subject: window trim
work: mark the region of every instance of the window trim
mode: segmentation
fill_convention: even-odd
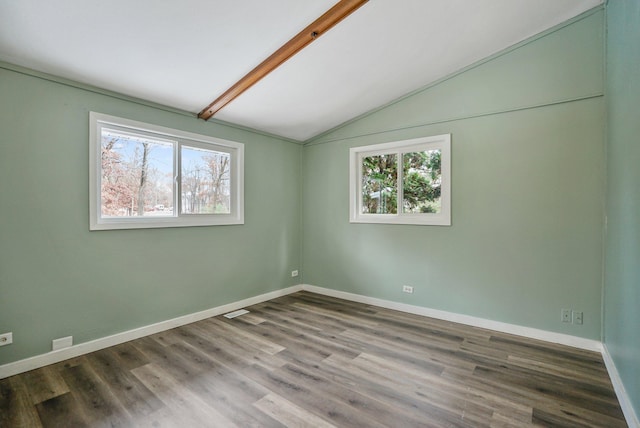
[[[350,148],[349,171],[349,199],[350,223],[370,223],[451,226],[451,134],[439,135]],[[394,153],[398,155],[398,162],[402,162],[402,154],[414,151],[434,150],[435,148],[441,150],[442,183],[441,188],[441,213],[402,213],[402,167],[398,168],[397,186],[398,186],[397,198],[398,208],[398,214],[362,214],[362,158],[369,156],[382,155]]]
[[[89,142],[89,174],[90,230],[136,229],[244,224],[244,144],[222,139],[113,116],[90,111],[89,118],[90,135]],[[137,134],[156,136],[161,141],[177,141],[174,145],[174,215],[169,217],[131,217],[103,218],[101,214],[101,177],[102,173],[101,152],[101,127],[110,127]],[[226,152],[230,154],[231,162],[230,179],[231,177],[230,214],[181,214],[181,172],[180,157],[182,145]]]

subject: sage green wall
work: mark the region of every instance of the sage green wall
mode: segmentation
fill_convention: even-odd
[[[219,124],[206,123],[191,117],[53,82],[10,70],[0,67],[0,237],[0,332],[14,332],[14,344],[0,348],[0,364],[51,351],[51,339],[71,335],[79,343],[254,296],[295,284],[289,273],[300,266],[300,145]],[[89,232],[88,167],[89,110],[245,143],[245,224],[237,226],[200,227]]]
[[[303,270],[305,283],[374,297],[599,340],[601,335],[602,240],[604,194],[603,11],[600,7],[559,28],[325,135],[305,145],[303,157]],[[351,147],[446,133],[452,133],[452,227],[361,224],[348,223],[348,154]],[[584,311],[584,326],[560,323],[561,307]],[[413,296],[401,293],[403,283],[415,286]]]
[[[596,9],[571,24],[520,46],[316,139],[305,147],[221,124],[206,123],[181,114],[50,81],[0,66],[0,332],[14,331],[14,345],[0,348],[0,365],[49,351],[51,339],[72,334],[78,343],[293,285],[289,270],[301,267],[306,283],[490,319],[599,339],[602,265],[603,149],[603,11]],[[246,225],[234,226],[88,232],[88,114],[90,110],[246,143]],[[348,224],[348,147],[450,132],[453,136],[453,226],[445,227]],[[566,306],[586,313],[583,327],[559,323],[559,311]],[[413,284],[417,290],[411,297],[399,291],[402,284]]]
[[[640,0],[616,0],[607,3],[607,92],[608,118],[607,167],[607,229],[604,308],[604,342],[614,361],[629,397],[635,409],[636,415],[640,415],[640,123],[638,115],[640,105]]]

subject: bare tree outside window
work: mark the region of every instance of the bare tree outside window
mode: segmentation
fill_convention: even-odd
[[[101,211],[103,216],[114,217],[129,217],[150,215],[161,216],[173,216],[173,190],[172,186],[173,168],[173,147],[171,143],[152,142],[144,138],[118,133],[105,129],[102,133],[101,156],[102,171],[101,178]]]
[[[230,155],[227,153],[193,147],[183,146],[181,151],[182,161],[182,183],[181,192],[182,196],[181,207],[182,213],[189,214],[222,214],[229,213],[231,208],[230,193]]]
[[[90,230],[130,229],[230,225],[244,225],[244,144],[185,131],[94,112],[90,112],[90,164],[89,168]]]

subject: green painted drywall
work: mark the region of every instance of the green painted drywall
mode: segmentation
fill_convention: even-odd
[[[640,104],[640,0],[616,0],[607,2],[607,84],[606,88],[608,129],[607,136],[607,226],[604,303],[604,342],[613,359],[637,415],[640,415],[640,122],[639,118]]]
[[[588,13],[576,22],[535,39],[524,42],[518,47],[496,55],[493,59],[473,66],[467,71],[429,87],[362,118],[344,127],[340,127],[316,138],[312,142],[323,142],[343,139],[353,136],[423,125],[502,111],[549,104],[586,96],[602,95],[603,69],[603,10],[597,9]]]
[[[604,195],[604,107],[602,95],[603,13],[601,9],[568,26],[463,73],[315,140],[304,147],[303,186],[303,270],[305,283],[400,302],[599,340],[601,331],[602,238]],[[348,223],[348,155],[350,147],[439,134],[452,133],[452,227],[363,224]],[[442,99],[459,100],[460,105],[447,104],[463,113],[466,107],[465,94],[479,94],[469,102],[475,112],[505,112],[414,127],[414,119],[426,124],[437,122],[442,116],[437,110]],[[561,307],[584,311],[584,325],[579,326],[560,322]],[[516,87],[501,88],[500,84],[519,81],[521,71],[534,65],[556,71],[538,76],[532,73]],[[568,75],[583,83],[561,88],[561,96],[554,95]],[[550,105],[515,111],[507,111],[527,104],[538,105],[546,100]],[[415,286],[413,296],[401,293],[403,283]],[[516,104],[507,92],[519,90]],[[341,139],[326,143],[327,136]],[[572,102],[556,103],[564,99],[578,99]]]
[[[218,124],[205,123],[186,116],[0,68],[0,332],[13,331],[15,344],[0,349],[0,364],[49,351],[52,338],[70,335],[79,343],[292,285],[289,271],[300,266],[306,283],[596,339],[600,336],[601,218],[603,195],[602,12],[597,11],[568,26],[493,59],[317,140],[335,142],[301,147],[285,141]],[[88,232],[88,114],[90,110],[246,143],[246,225],[235,226]],[[348,147],[446,132],[453,133],[453,227],[361,225],[348,224]],[[561,306],[585,311],[585,325],[578,327],[558,322]],[[411,299],[398,290],[404,282],[417,287]],[[582,97],[578,102],[552,104]]]
[[[0,364],[51,351],[51,339],[71,335],[79,343],[254,296],[295,284],[289,272],[299,267],[300,239],[300,145],[166,111],[0,68],[0,243],[0,332],[13,331],[14,344],[0,348]],[[89,232],[89,212],[89,110],[245,143],[245,225]]]

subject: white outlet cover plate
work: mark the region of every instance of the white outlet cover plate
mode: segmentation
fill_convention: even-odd
[[[52,340],[52,350],[54,351],[70,347],[73,345],[73,337],[71,336],[61,338]]]
[[[11,344],[13,342],[12,333],[13,332],[8,332],[10,333],[0,334],[0,346],[3,346]]]

